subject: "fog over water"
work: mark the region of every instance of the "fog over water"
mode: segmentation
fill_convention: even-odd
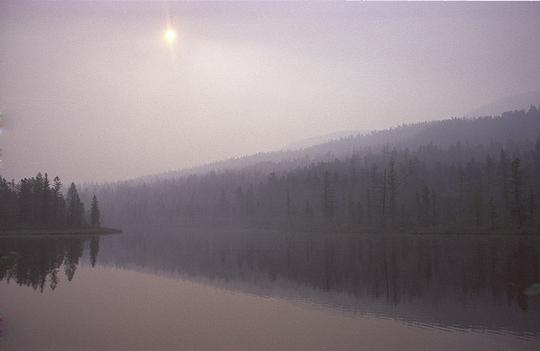
[[[540,75],[540,46],[536,44],[540,30],[540,7],[538,3],[506,4],[306,4],[256,4],[104,3],[35,3],[4,1],[0,3],[0,107],[6,123],[0,139],[3,163],[0,173],[7,178],[22,178],[44,170],[67,181],[98,181],[124,179],[190,166],[230,157],[277,149],[303,139],[342,130],[371,130],[416,121],[459,116],[502,97],[538,90]],[[162,33],[169,21],[179,35],[173,46],[164,43]]]

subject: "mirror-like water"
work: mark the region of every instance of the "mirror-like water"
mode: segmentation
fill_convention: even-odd
[[[153,232],[128,232],[122,235],[97,238],[0,238],[0,315],[4,319],[0,346],[9,349],[79,350],[168,349],[221,350],[263,349],[274,350],[365,350],[471,349],[480,350],[537,349],[540,345],[540,297],[525,296],[523,289],[540,280],[540,238],[531,237],[441,236],[349,236],[265,232],[163,231]]]

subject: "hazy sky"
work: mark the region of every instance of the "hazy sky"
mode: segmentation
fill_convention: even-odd
[[[275,149],[304,138],[340,130],[382,128],[408,122],[456,116],[501,97],[540,89],[540,3],[317,3],[219,3],[43,3],[0,2],[0,108],[7,124],[0,138],[3,162],[0,174],[9,177],[33,176],[39,170],[63,177],[67,181],[97,181],[122,179],[185,167],[228,157]],[[172,47],[163,42],[163,32],[169,20],[177,31],[178,39]]]

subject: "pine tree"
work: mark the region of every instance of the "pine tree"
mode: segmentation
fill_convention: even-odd
[[[515,158],[511,165],[511,173],[512,195],[512,213],[514,222],[519,229],[524,221],[524,213],[522,199],[522,189],[523,185],[521,172],[520,167],[520,158]]]
[[[58,176],[56,176],[53,180],[51,211],[52,222],[54,227],[59,227],[63,224],[62,216],[63,218],[62,207],[63,197],[61,192],[62,184]]]
[[[381,227],[384,228],[386,224],[386,218],[387,198],[387,171],[388,170],[384,169],[383,174],[381,192]]]
[[[100,220],[100,212],[98,202],[96,197],[94,193],[91,204],[90,220],[90,223],[92,227],[98,227],[101,225]]]
[[[389,208],[391,225],[393,226],[395,225],[396,209],[397,188],[398,188],[396,171],[395,170],[395,162],[393,157],[390,162],[389,170],[388,175],[388,192]]]
[[[50,211],[50,194],[51,190],[50,187],[50,183],[46,172],[43,179],[41,199],[41,211],[40,209],[41,215],[41,225],[49,227],[52,226],[52,223]]]
[[[294,213],[291,197],[290,192],[291,191],[287,190],[286,195],[286,211],[287,223],[289,227],[292,227],[292,223],[293,211]]]
[[[501,209],[503,226],[506,227],[508,226],[508,220],[510,209],[509,183],[508,178],[508,160],[503,149],[500,153],[499,168],[499,186],[501,197],[502,206]]]
[[[325,171],[324,175],[323,196],[323,209],[325,218],[328,223],[332,221],[334,214],[334,206],[333,189],[331,188],[329,172]]]
[[[67,193],[67,224],[69,227],[76,228],[81,227],[83,223],[83,212],[82,204],[79,197],[77,189],[74,183],[71,183],[70,187]]]

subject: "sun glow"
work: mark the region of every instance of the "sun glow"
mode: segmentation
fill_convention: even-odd
[[[173,45],[176,40],[177,36],[176,32],[173,28],[169,27],[163,33],[163,38],[166,43],[171,46],[172,45]]]

